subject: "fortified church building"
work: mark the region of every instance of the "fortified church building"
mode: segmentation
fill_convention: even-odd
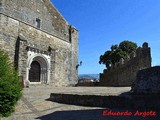
[[[18,70],[20,76],[22,76],[25,85],[32,84],[51,84],[55,86],[71,86],[76,84],[78,80],[77,68],[78,62],[78,31],[66,21],[63,17],[52,4],[50,0],[0,0],[0,48],[8,52],[11,59]]]

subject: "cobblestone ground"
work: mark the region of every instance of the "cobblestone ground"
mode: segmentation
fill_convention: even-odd
[[[0,120],[135,120],[144,119],[144,117],[132,117],[134,118],[123,116],[119,117],[113,116],[103,116],[102,114],[105,109],[106,111],[106,108],[91,107],[77,106],[73,105],[61,104],[54,102],[53,102],[46,100],[50,97],[50,93],[63,93],[82,94],[86,94],[111,95],[118,95],[124,92],[126,92],[130,90],[130,88],[128,87],[124,87],[120,88],[116,87],[61,87],[45,86],[39,85],[41,86],[32,86],[29,88],[25,88],[23,91],[23,96],[16,106],[16,109],[12,116],[8,118],[3,118]],[[127,110],[114,109],[113,111],[125,111]],[[147,119],[151,120],[153,119],[149,118]]]

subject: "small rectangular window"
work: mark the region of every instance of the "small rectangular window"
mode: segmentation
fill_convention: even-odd
[[[41,23],[40,19],[36,18],[36,27],[39,28],[40,28],[40,21]]]

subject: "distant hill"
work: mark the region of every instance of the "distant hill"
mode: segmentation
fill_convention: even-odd
[[[85,78],[98,79],[99,79],[99,74],[80,74],[78,75],[79,79]]]

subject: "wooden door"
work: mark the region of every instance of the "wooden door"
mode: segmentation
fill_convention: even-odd
[[[31,67],[29,71],[29,81],[32,82],[40,82],[40,80],[41,68],[39,62],[35,61],[34,60],[31,64]]]

